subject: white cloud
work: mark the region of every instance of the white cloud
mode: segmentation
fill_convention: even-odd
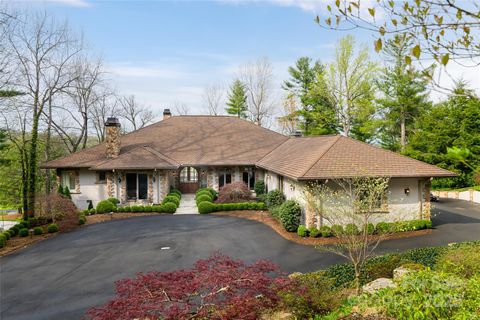
[[[460,65],[454,61],[453,61],[448,64],[446,68],[437,68],[434,78],[435,82],[439,85],[431,93],[432,100],[436,102],[445,99],[447,94],[448,96],[449,90],[453,88],[455,81],[463,80],[467,82],[469,88],[475,90],[477,94],[480,94],[480,78],[478,75],[480,70],[480,66],[464,66]]]
[[[83,8],[91,7],[92,5],[92,3],[85,0],[42,0],[40,1],[36,0],[39,2],[49,3],[62,5],[66,6],[70,6],[74,7]]]

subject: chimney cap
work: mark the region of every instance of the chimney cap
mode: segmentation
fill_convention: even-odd
[[[167,109],[164,109],[163,114],[166,115],[171,115],[171,112],[169,108],[165,108]]]
[[[108,117],[106,123],[105,121],[105,126],[116,126],[120,127],[120,123],[118,119],[119,118],[113,117]]]

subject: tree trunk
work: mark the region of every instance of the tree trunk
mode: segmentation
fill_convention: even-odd
[[[37,155],[38,133],[39,117],[38,110],[34,110],[33,121],[31,135],[30,153],[28,171],[28,206],[27,210],[28,216],[33,217],[34,215],[35,196],[36,190],[37,168]]]
[[[358,296],[361,292],[360,281],[360,275],[359,266],[355,264],[354,263],[355,275],[355,283],[356,293]]]
[[[400,138],[401,152],[405,152],[406,146],[406,130],[405,117],[402,111],[402,113],[400,116]]]
[[[51,139],[52,117],[52,102],[50,97],[49,102],[49,104],[47,126],[46,144],[45,147],[46,160],[47,162],[51,160]],[[46,169],[46,179],[45,186],[46,190],[45,190],[47,195],[51,193],[52,186],[51,179],[51,171],[50,169]]]

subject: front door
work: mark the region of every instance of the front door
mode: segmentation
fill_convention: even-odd
[[[143,173],[126,173],[126,182],[127,200],[146,200],[148,196],[148,178],[147,174]]]
[[[198,172],[195,168],[191,167],[186,167],[181,170],[180,175],[180,181],[179,188],[182,193],[194,193],[199,189],[199,185]]]

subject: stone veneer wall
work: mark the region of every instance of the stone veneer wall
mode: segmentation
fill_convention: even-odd
[[[106,152],[107,158],[113,158],[117,157],[120,153],[120,126],[106,126],[105,138]]]

